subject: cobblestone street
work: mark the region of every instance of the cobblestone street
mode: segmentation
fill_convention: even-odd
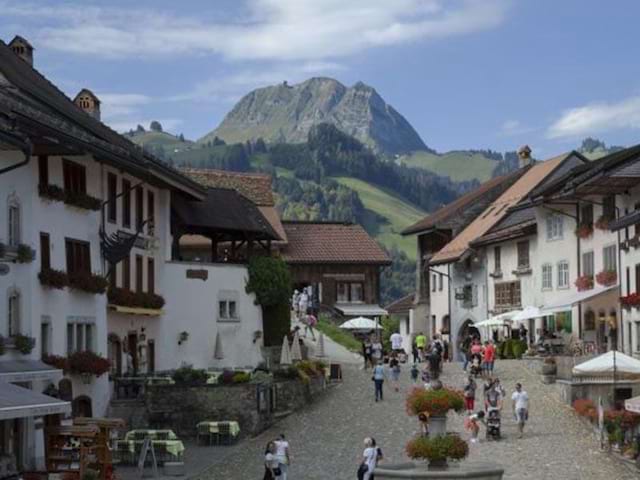
[[[417,422],[406,415],[404,405],[405,392],[411,387],[407,366],[402,371],[402,390],[397,394],[386,383],[384,402],[374,403],[372,384],[369,373],[361,370],[359,365],[352,364],[344,368],[344,382],[306,410],[289,416],[272,429],[255,438],[249,439],[234,447],[220,464],[216,464],[201,477],[209,479],[261,479],[263,472],[262,460],[265,443],[280,432],[285,433],[291,444],[294,458],[289,477],[294,480],[354,479],[364,436],[374,436],[383,450],[386,462],[399,463],[407,461],[404,451],[405,442],[417,431]],[[600,451],[594,438],[568,407],[560,403],[553,387],[542,385],[537,376],[525,369],[524,363],[516,361],[502,361],[497,364],[497,374],[507,389],[509,398],[516,380],[522,382],[531,399],[531,417],[523,439],[516,439],[516,428],[510,413],[510,402],[506,404],[503,419],[503,440],[496,442],[482,442],[472,445],[469,459],[499,463],[505,468],[505,479],[557,479],[570,480],[601,479],[616,480],[637,479],[638,475]],[[446,364],[443,382],[460,388],[463,380],[460,364]],[[463,416],[451,415],[449,429],[462,431]]]

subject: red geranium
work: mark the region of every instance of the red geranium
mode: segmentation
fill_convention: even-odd
[[[593,276],[585,275],[578,277],[575,282],[575,286],[577,287],[578,291],[582,291],[592,289],[594,285]]]
[[[609,286],[614,285],[617,281],[617,272],[614,270],[603,270],[596,275],[596,281],[601,285],[605,286]]]

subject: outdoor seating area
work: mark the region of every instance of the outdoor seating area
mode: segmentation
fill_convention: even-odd
[[[163,464],[167,462],[179,462],[183,460],[185,449],[183,441],[179,439],[172,430],[162,430],[138,429],[129,431],[122,440],[116,440],[115,445],[115,456],[118,463],[125,464],[134,464],[137,462],[143,447],[145,440],[149,438],[152,444],[158,464]]]
[[[197,424],[197,436],[198,444],[217,445],[229,445],[235,442],[239,436],[240,432],[240,428],[238,422],[234,421],[203,421]]]

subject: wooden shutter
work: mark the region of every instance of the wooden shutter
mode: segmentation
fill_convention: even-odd
[[[117,176],[113,173],[109,172],[107,178],[107,198],[108,202],[107,207],[107,218],[110,222],[117,223]]]
[[[126,257],[122,262],[123,279],[122,283],[122,287],[127,290],[131,290],[131,285],[130,262],[130,257]]]
[[[40,249],[41,269],[42,271],[51,269],[50,258],[50,238],[48,233],[40,232]]]
[[[39,176],[39,185],[45,186],[49,184],[49,169],[48,156],[44,155],[40,155],[38,158]]]
[[[144,192],[142,187],[137,187],[136,190],[136,230],[141,232],[144,219]]]
[[[140,255],[136,255],[136,291],[139,292],[143,292],[143,257]]]
[[[123,195],[122,200],[122,222],[124,227],[131,227],[131,183],[127,180],[123,179],[122,184]]]
[[[153,258],[148,258],[147,279],[147,291],[150,293],[155,293],[155,263]]]

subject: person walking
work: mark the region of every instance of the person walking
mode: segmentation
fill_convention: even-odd
[[[278,467],[280,471],[280,475],[277,479],[283,480],[287,480],[287,476],[288,466],[290,465],[291,461],[290,447],[289,442],[285,439],[285,435],[281,433],[278,437],[274,442],[276,450],[275,455],[278,462]]]
[[[529,410],[529,398],[527,392],[522,387],[521,383],[516,383],[516,389],[512,395],[512,407],[515,419],[518,425],[519,437],[517,437],[522,439],[525,425],[528,420]]]
[[[397,353],[400,353],[402,350],[403,337],[402,336],[399,332],[395,332],[390,335],[390,339],[392,350]]]
[[[471,344],[472,340],[471,335],[467,335],[461,344],[460,353],[462,357],[463,365],[463,371],[467,372],[466,371],[470,360],[471,351],[470,353]]]
[[[373,366],[372,359],[372,343],[370,337],[366,337],[363,341],[362,346],[363,355],[364,359],[364,366],[365,370],[369,368],[369,366]]]
[[[380,340],[379,333],[373,341],[371,346],[372,354],[372,364],[374,365],[383,359],[383,346]]]
[[[484,423],[485,412],[481,411],[476,413],[471,413],[466,417],[464,421],[464,425],[465,429],[469,431],[471,435],[470,443],[474,443],[478,442],[478,436],[480,428],[480,423]]]
[[[475,400],[477,385],[472,375],[469,375],[467,381],[464,386],[463,390],[463,394],[465,402],[465,408],[470,415],[474,410]]]
[[[415,339],[415,343],[419,354],[419,357],[421,362],[425,360],[425,350],[427,341],[426,336],[422,333],[424,332],[419,332]]]
[[[276,480],[280,475],[280,470],[278,467],[279,463],[275,455],[276,451],[275,443],[271,440],[267,445],[265,452],[265,458],[264,462],[265,468],[265,472],[262,480]]]
[[[419,363],[420,359],[419,356],[419,352],[414,339],[414,342],[412,342],[412,349],[413,363]]]
[[[399,380],[401,369],[400,363],[395,352],[393,352],[391,358],[389,362],[389,367],[391,371],[391,377],[394,389],[397,392],[399,392]]]
[[[384,369],[383,362],[380,360],[374,368],[373,373],[372,380],[374,381],[375,393],[375,401],[377,402],[383,400],[383,387],[384,381],[386,377],[386,373]]]
[[[496,351],[495,347],[491,341],[485,342],[485,346],[483,354],[483,359],[485,368],[485,372],[488,377],[493,376],[494,368],[495,361]]]
[[[317,323],[317,319],[315,315],[312,314],[314,313],[311,313],[307,315],[304,323],[305,325],[305,331],[304,336],[306,337],[307,336],[307,332],[310,332],[314,343],[316,339],[315,336],[313,328],[315,327]],[[304,318],[304,313],[303,316]]]
[[[365,448],[360,461],[358,471],[358,480],[373,480],[373,474],[377,463],[378,451],[371,438],[368,437],[364,439],[364,444]]]
[[[410,373],[413,383],[416,383],[420,372],[419,371],[418,364],[414,362],[411,368]]]
[[[299,297],[299,318],[304,318],[307,312],[307,310],[309,303],[309,296],[306,290],[307,289],[303,289]]]

